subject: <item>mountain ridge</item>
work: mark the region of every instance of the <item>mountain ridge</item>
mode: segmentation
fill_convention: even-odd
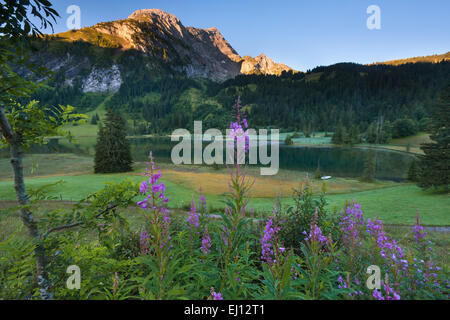
[[[263,53],[255,57],[246,56],[241,57],[216,27],[206,28],[185,27],[179,18],[174,15],[159,9],[142,9],[134,12],[125,19],[98,23],[93,26],[52,35],[46,35],[40,45],[41,49],[34,57],[36,61],[44,64],[49,70],[65,73],[65,84],[72,85],[80,80],[83,93],[92,92],[117,92],[130,74],[130,69],[144,71],[157,76],[178,74],[193,78],[205,78],[220,82],[234,78],[239,75],[281,75],[285,72],[298,72],[283,64],[275,62]],[[445,54],[380,62],[371,65],[389,64],[396,65],[411,62],[436,62],[450,59],[450,51]],[[316,75],[312,74],[306,77],[307,81],[314,80]],[[317,67],[313,71],[321,69]]]
[[[279,75],[284,71],[295,71],[284,64],[277,63],[264,55],[250,59],[241,57],[215,26],[205,29],[184,26],[179,18],[174,15],[159,9],[142,9],[134,12],[125,19],[98,23],[90,27],[52,35],[50,38],[68,42],[83,41],[95,44],[98,38],[98,44],[103,44],[107,47],[123,51],[132,49],[168,65],[175,71],[184,73],[189,77],[202,77],[217,81],[223,81],[234,77],[240,74],[256,74]]]
[[[442,54],[437,54],[425,56],[420,56],[407,58],[390,60],[381,62],[377,62],[367,65],[392,65],[396,66],[408,63],[439,63],[443,61],[450,61],[450,51],[447,52]]]

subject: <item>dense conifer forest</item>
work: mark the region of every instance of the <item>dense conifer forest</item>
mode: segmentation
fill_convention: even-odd
[[[84,112],[94,110],[104,101],[105,107],[118,110],[134,124],[128,129],[136,134],[155,133],[166,133],[180,127],[191,128],[193,120],[203,119],[205,126],[222,128],[226,127],[229,114],[227,106],[232,105],[236,96],[240,95],[247,115],[252,116],[254,127],[276,127],[285,130],[306,132],[317,131],[334,132],[339,122],[349,131],[352,126],[370,136],[371,125],[382,122],[390,136],[402,136],[426,129],[429,119],[429,110],[450,77],[450,64],[447,60],[439,63],[410,63],[399,65],[363,65],[351,63],[341,63],[302,72],[283,72],[282,76],[258,75],[241,75],[221,83],[199,78],[194,79],[159,68],[152,71],[141,66],[148,63],[146,58],[134,52],[127,52],[116,59],[124,79],[120,89],[114,93],[83,93],[81,80],[77,77],[68,84],[66,70],[59,70],[48,83],[48,88],[39,91],[31,97],[45,105],[70,104]],[[111,53],[97,53],[96,63],[104,66],[111,63]],[[400,129],[391,128],[397,119]]]

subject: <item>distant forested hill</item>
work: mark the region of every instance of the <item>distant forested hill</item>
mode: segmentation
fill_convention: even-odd
[[[375,66],[366,66],[348,63],[343,63],[330,66],[317,68],[308,73],[284,74],[280,78],[269,76],[239,76],[233,80],[229,80],[219,87],[216,97],[222,104],[231,104],[230,94],[240,94],[242,101],[249,106],[252,121],[260,125],[272,125],[285,128],[289,127],[301,129],[310,125],[314,131],[331,131],[341,120],[344,126],[359,125],[363,131],[378,118],[391,122],[400,118],[410,118],[419,124],[426,121],[429,109],[446,83],[450,80],[450,62],[442,62],[437,64],[427,63],[406,64],[398,66],[379,65]]]
[[[274,127],[291,131],[333,131],[338,127],[354,133],[386,129],[386,135],[399,136],[425,129],[429,118],[429,111],[444,85],[450,81],[450,53],[425,57],[410,58],[371,65],[344,63],[314,69],[305,73],[296,71],[261,54],[257,57],[241,57],[224,38],[216,28],[200,29],[184,26],[176,16],[158,9],[136,11],[126,19],[102,23],[90,27],[47,36],[33,42],[36,50],[32,52],[32,61],[54,72],[53,79],[36,79],[49,85],[31,97],[49,105],[71,104],[81,112],[93,111],[99,107],[118,109],[128,121],[130,133],[138,134],[171,132],[175,128],[191,128],[194,120],[203,120],[205,127],[225,128],[228,124],[231,107],[239,94],[252,127]]]
[[[444,61],[450,61],[450,52],[448,52],[443,54],[437,55],[424,56],[401,59],[379,62],[378,62],[374,64],[395,65],[399,65],[409,63],[415,63],[419,62],[428,63],[438,63]]]
[[[230,108],[239,94],[253,127],[264,127],[269,126],[292,130],[333,131],[340,120],[346,126],[358,125],[361,131],[366,130],[370,124],[381,118],[387,123],[403,118],[412,119],[422,130],[426,124],[430,107],[443,87],[450,79],[450,62],[445,61],[438,63],[410,63],[397,66],[387,65],[374,65],[368,66],[349,63],[343,63],[325,67],[319,67],[307,73],[284,72],[281,76],[267,75],[241,75],[221,83],[202,78],[187,78],[183,74],[173,73],[160,69],[153,71],[141,67],[147,61],[137,53],[129,53],[129,57],[122,56],[116,63],[122,74],[122,80],[116,92],[84,92],[81,80],[68,80],[67,70],[60,70],[48,83],[49,88],[42,90],[32,97],[44,104],[72,104],[83,112],[93,110],[103,103],[107,107],[118,109],[129,119],[133,119],[133,129],[136,133],[167,132],[180,127],[191,128],[193,120],[203,120],[206,126],[223,128],[227,126]]]

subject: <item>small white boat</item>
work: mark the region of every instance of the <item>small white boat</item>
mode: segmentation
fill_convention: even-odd
[[[320,178],[322,179],[320,180],[328,180],[332,178],[332,176],[324,176]]]

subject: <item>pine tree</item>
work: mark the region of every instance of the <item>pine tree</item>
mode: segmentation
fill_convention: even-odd
[[[357,144],[361,142],[360,131],[358,126],[356,125],[352,125],[350,130],[349,139],[349,143],[352,144]]]
[[[126,126],[124,121],[118,113],[108,109],[104,125],[100,123],[96,147],[95,146],[94,173],[104,173],[127,172],[132,170],[132,161],[130,145],[126,137]]]
[[[450,175],[449,167],[450,161],[450,83],[444,90],[438,102],[433,107],[431,114],[431,121],[429,129],[431,134],[430,138],[435,142],[424,144],[421,147],[424,153],[420,158],[419,166],[420,170],[418,185],[424,189],[432,187],[443,187],[445,191],[449,189]]]
[[[347,133],[342,123],[342,121],[339,121],[339,122],[334,133],[332,137],[332,143],[335,144],[344,144],[347,139]]]

